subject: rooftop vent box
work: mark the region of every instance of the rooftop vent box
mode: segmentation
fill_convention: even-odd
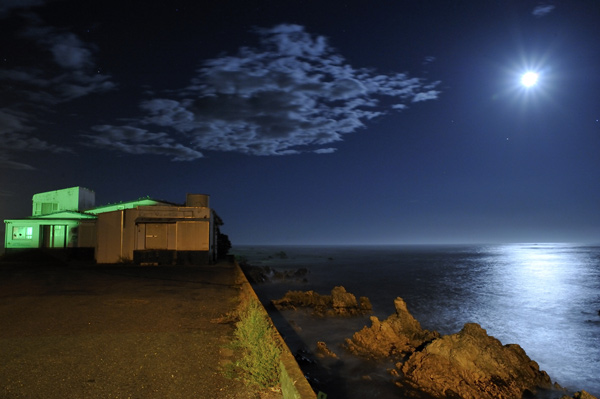
[[[187,194],[186,199],[186,206],[191,207],[209,207],[209,200],[210,196],[205,194]]]

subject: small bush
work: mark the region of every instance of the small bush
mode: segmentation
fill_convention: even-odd
[[[250,300],[241,305],[239,320],[236,324],[235,337],[231,347],[240,351],[240,359],[233,364],[242,373],[242,377],[248,385],[253,385],[261,389],[274,387],[279,384],[279,361],[281,353],[281,349],[273,328],[259,303],[255,300]]]

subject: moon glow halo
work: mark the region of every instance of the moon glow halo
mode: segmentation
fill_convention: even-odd
[[[525,73],[524,73],[521,78],[521,84],[526,87],[531,87],[535,85],[538,82],[539,74],[535,72],[530,71]]]

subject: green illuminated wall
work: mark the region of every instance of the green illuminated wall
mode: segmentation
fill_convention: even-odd
[[[54,214],[50,217],[46,216],[12,220],[5,220],[5,249],[58,248],[81,247],[93,247],[95,244],[95,223],[96,217],[75,212],[61,212],[63,213]]]
[[[91,190],[81,187],[70,188],[35,194],[32,199],[32,216],[37,216],[46,215],[62,211],[84,211],[94,207],[95,203],[95,193]]]

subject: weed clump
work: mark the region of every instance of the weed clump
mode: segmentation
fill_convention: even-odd
[[[281,351],[281,347],[276,335],[274,328],[267,318],[261,305],[256,300],[252,299],[241,303],[239,311],[239,320],[236,324],[232,349],[239,351],[240,357],[233,365],[240,371],[243,379],[247,384],[262,389],[276,387],[279,383],[279,366]]]

